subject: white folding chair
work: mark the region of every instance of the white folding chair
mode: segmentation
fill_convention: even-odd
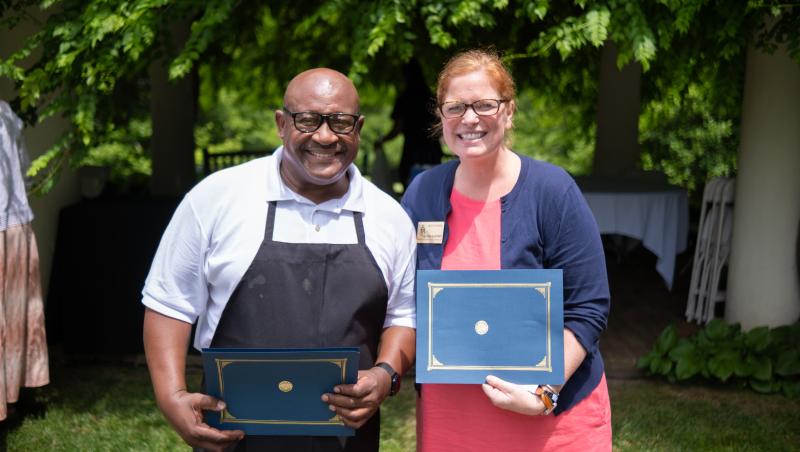
[[[714,178],[706,184],[704,191],[697,237],[695,247],[687,306],[685,314],[688,321],[696,320],[700,322],[704,312],[705,291],[707,276],[707,265],[711,238],[717,222],[719,209],[718,202],[721,190],[725,182],[725,178]]]
[[[712,244],[712,252],[709,257],[710,269],[710,277],[708,284],[703,321],[707,323],[714,319],[716,303],[725,302],[726,292],[719,288],[722,271],[727,265],[730,252],[733,227],[733,216],[735,192],[735,179],[728,179],[723,186],[719,207],[721,216],[717,226]]]

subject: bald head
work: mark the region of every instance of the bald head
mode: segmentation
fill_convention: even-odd
[[[325,103],[330,102],[343,103],[352,108],[348,113],[357,113],[359,109],[359,99],[357,91],[352,81],[340,72],[326,68],[314,68],[303,72],[294,77],[287,86],[284,96],[284,105],[293,111],[302,100],[311,97]]]

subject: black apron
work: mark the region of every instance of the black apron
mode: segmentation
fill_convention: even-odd
[[[211,343],[211,347],[238,347],[285,348],[358,346],[360,350],[359,369],[369,369],[374,365],[386,311],[388,292],[382,273],[366,244],[361,212],[354,212],[353,216],[358,240],[358,244],[297,244],[272,241],[276,206],[274,201],[269,203],[264,239],[253,261],[234,291],[223,312]],[[379,413],[377,413],[350,437],[245,436],[235,450],[309,451],[377,451],[379,447]]]

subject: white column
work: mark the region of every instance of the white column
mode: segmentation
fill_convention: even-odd
[[[725,320],[730,323],[739,322],[745,330],[763,325],[772,327],[794,323],[800,315],[800,284],[798,280],[797,244],[800,221],[800,65],[792,60],[783,47],[771,55],[750,47],[747,57],[742,113],[741,142],[739,150],[731,260],[729,266]]]

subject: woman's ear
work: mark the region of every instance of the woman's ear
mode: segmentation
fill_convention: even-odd
[[[513,116],[516,110],[516,104],[514,100],[511,100],[506,103],[507,110],[506,115],[506,120],[505,129],[508,130],[513,127]]]

